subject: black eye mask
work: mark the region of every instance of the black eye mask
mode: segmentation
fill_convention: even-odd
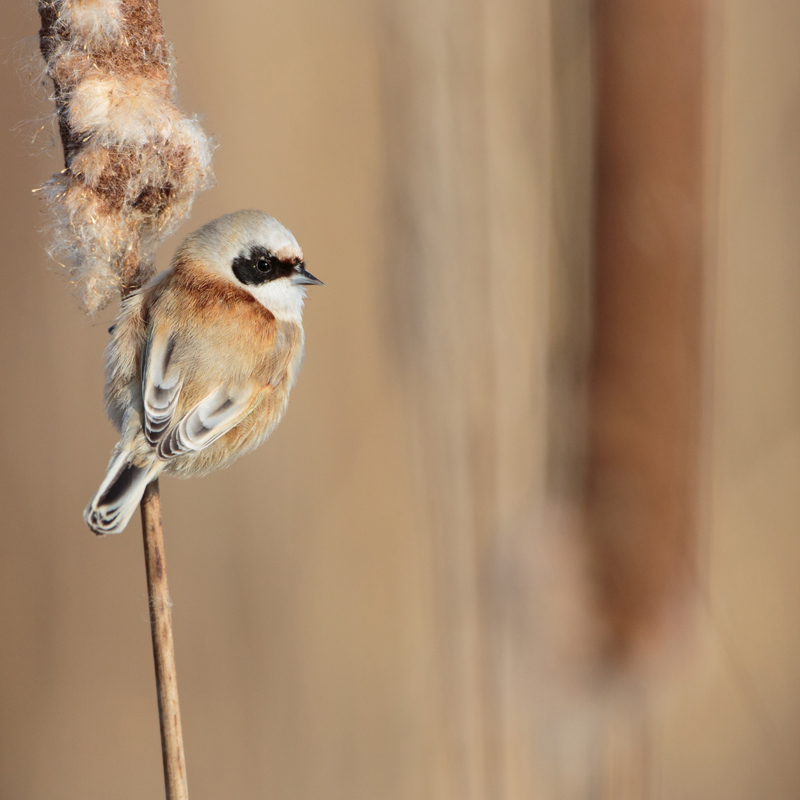
[[[235,276],[243,285],[257,285],[269,282],[284,277],[289,277],[295,272],[298,262],[294,260],[280,260],[265,248],[259,247],[254,247],[248,253],[237,256],[232,263],[232,269]]]

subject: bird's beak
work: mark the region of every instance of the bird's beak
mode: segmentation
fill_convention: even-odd
[[[296,285],[319,285],[324,286],[325,284],[307,271],[303,265],[298,269],[297,269],[291,277],[291,282]]]

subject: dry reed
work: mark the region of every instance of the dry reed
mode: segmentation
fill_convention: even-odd
[[[195,118],[186,116],[177,104],[172,56],[155,0],[40,0],[40,49],[53,85],[56,112],[66,168],[43,184],[43,195],[52,214],[51,255],[65,265],[85,313],[91,314],[140,287],[154,272],[155,249],[189,213],[196,194],[211,183],[211,144]],[[142,499],[142,516],[167,799],[182,800],[188,797],[180,719],[158,485],[153,482]]]

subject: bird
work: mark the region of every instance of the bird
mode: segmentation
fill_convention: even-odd
[[[189,235],[176,250],[170,268],[123,299],[104,357],[106,414],[122,436],[113,450],[104,480],[84,511],[84,520],[97,535],[120,533],[127,525],[149,484],[162,473],[182,477],[202,475],[230,465],[237,457],[253,450],[267,438],[282,418],[304,354],[303,308],[307,286],[325,284],[307,271],[302,249],[288,229],[271,216],[259,210],[243,210],[214,219]]]

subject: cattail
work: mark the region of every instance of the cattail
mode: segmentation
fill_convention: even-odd
[[[155,249],[189,213],[195,196],[212,182],[211,163],[212,145],[195,117],[187,117],[177,104],[172,57],[155,0],[40,0],[40,48],[55,89],[54,97],[66,166],[62,173],[52,176],[41,189],[54,218],[49,253],[66,267],[86,313],[99,311],[118,294],[125,295],[153,275]]]
[[[210,184],[212,146],[195,117],[187,117],[177,105],[171,53],[165,38],[156,0],[39,0],[41,52],[54,87],[54,97],[66,167],[40,187],[54,218],[50,254],[65,265],[86,314],[98,311],[116,296],[125,296],[142,285],[153,273],[156,247],[189,213],[196,195]],[[147,489],[141,504],[167,800],[186,800],[187,790],[162,529],[158,484],[155,480]]]

